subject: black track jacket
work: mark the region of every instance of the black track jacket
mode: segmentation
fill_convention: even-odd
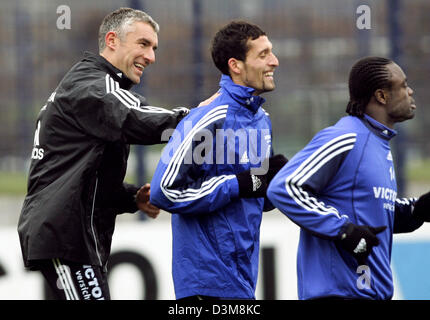
[[[116,215],[125,212],[134,212],[138,210],[134,198],[138,187],[123,183],[126,171],[130,143],[148,145],[161,143],[163,130],[175,128],[177,124],[189,111],[185,108],[170,110],[146,106],[145,98],[129,90],[133,83],[116,68],[101,56],[86,52],[83,59],[72,67],[62,80],[38,115],[31,159],[27,194],[24,201],[18,225],[18,231],[25,266],[34,269],[36,260],[42,259],[61,258],[78,263],[105,266],[109,256]]]

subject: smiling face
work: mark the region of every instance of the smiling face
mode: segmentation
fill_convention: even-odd
[[[253,88],[255,89],[254,95],[259,95],[265,92],[275,90],[274,73],[275,68],[279,65],[279,61],[272,51],[272,45],[267,36],[261,36],[254,40],[248,40],[247,44],[249,49],[247,53],[245,61],[235,60],[237,68],[234,77],[235,82],[241,85]]]
[[[106,49],[102,55],[106,57],[113,65],[124,73],[133,83],[138,84],[145,68],[155,62],[155,51],[158,45],[158,37],[156,32],[149,23],[141,22],[138,21],[133,23],[125,29],[125,34],[121,38],[116,32],[110,32],[106,34]]]
[[[415,110],[416,108],[414,99],[412,98],[413,90],[408,86],[406,77],[402,69],[395,63],[392,63],[387,66],[388,71],[391,72],[391,87],[388,93],[386,108],[386,112],[388,120],[391,124],[404,121],[413,118],[415,115]]]

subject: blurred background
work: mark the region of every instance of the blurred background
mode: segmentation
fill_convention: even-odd
[[[209,52],[210,42],[216,31],[232,19],[245,19],[257,24],[268,34],[280,63],[275,73],[276,90],[263,96],[267,101],[264,108],[271,114],[274,136],[273,143],[275,150],[290,158],[308,142],[317,131],[336,122],[345,112],[348,97],[347,78],[352,64],[361,57],[369,55],[385,56],[394,59],[404,70],[413,89],[417,107],[415,118],[397,126],[399,134],[392,142],[400,196],[417,196],[430,188],[430,141],[428,132],[430,117],[426,104],[430,99],[430,1],[424,0],[233,0],[2,0],[0,4],[0,113],[0,226],[16,226],[26,188],[26,182],[37,114],[68,69],[82,57],[84,50],[97,52],[98,26],[105,15],[122,6],[132,7],[146,11],[160,24],[159,43],[156,63],[145,70],[143,84],[133,89],[147,97],[151,105],[169,108],[180,106],[194,106],[217,91],[220,74],[213,64]],[[130,182],[140,184],[150,180],[159,158],[162,146],[140,147],[133,146],[126,178]],[[363,5],[369,6],[369,16],[364,17],[365,12],[356,10]],[[125,219],[146,220],[142,215],[128,215]]]

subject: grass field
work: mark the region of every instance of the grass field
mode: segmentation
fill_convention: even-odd
[[[8,172],[0,171],[0,195],[24,195],[26,192],[27,177],[27,173],[15,172]],[[430,159],[422,161],[409,163],[407,169],[407,181],[410,183],[416,182],[421,183],[428,183],[430,188]],[[136,179],[127,178],[127,181],[131,182]]]
[[[0,171],[0,195],[22,195],[26,193],[27,179],[27,173],[15,172],[8,172]]]
[[[407,171],[407,177],[408,181],[415,182],[428,182],[430,188],[430,159],[426,159],[426,160],[414,163],[412,163],[408,164]]]

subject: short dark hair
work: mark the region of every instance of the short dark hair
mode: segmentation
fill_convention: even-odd
[[[393,63],[393,61],[389,59],[381,57],[366,57],[357,61],[352,68],[349,75],[349,91],[350,99],[346,109],[346,112],[351,115],[359,117],[363,117],[365,109],[374,93],[377,89],[387,88],[391,88],[391,74],[386,66],[391,63]]]
[[[254,40],[266,34],[261,28],[254,24],[243,21],[232,21],[217,32],[213,40],[212,39],[211,52],[212,58],[217,68],[224,74],[229,75],[228,59],[233,58],[243,61],[245,61],[247,53],[249,49],[247,42],[249,39]]]

